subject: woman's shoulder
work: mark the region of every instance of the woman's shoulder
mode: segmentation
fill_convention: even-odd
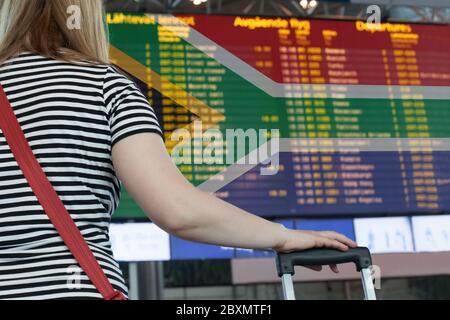
[[[63,59],[49,56],[39,53],[27,51],[23,51],[7,59],[2,63],[0,63],[0,69],[2,73],[21,74],[28,72],[26,71],[35,72],[41,71],[44,72],[61,72],[63,73],[96,78],[98,80],[103,79],[107,73],[115,72],[109,64],[95,62],[84,59],[73,60],[68,57]]]
[[[69,66],[74,68],[78,67],[82,69],[88,69],[97,70],[103,72],[107,75],[120,78],[130,78],[130,75],[125,71],[116,65],[108,63],[103,63],[86,59],[78,59],[68,55],[63,58],[59,57],[59,58],[54,57],[40,53],[28,51],[22,51],[5,60],[0,66],[8,66],[20,64],[34,64],[41,65],[52,64],[60,66]]]

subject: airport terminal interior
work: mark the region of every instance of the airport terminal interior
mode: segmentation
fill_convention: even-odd
[[[338,231],[371,250],[379,281],[376,285],[378,299],[450,299],[450,148],[446,139],[450,135],[450,1],[446,0],[144,0],[106,0],[112,61],[131,77],[153,106],[163,129],[167,149],[173,154],[182,151],[174,134],[183,129],[193,142],[184,147],[178,168],[192,184],[250,212],[294,229]],[[275,268],[275,254],[270,251],[245,250],[192,243],[167,234],[151,222],[124,189],[120,205],[112,219],[111,236],[114,252],[126,277],[131,299],[282,299],[282,287]],[[320,273],[300,267],[295,277],[296,299],[361,299],[363,294],[359,276],[353,265],[343,265],[338,276],[327,269]],[[258,154],[257,160],[240,166],[236,161],[251,154]],[[214,141],[213,147],[205,148],[205,141]]]

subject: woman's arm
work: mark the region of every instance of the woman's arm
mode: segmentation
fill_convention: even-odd
[[[113,147],[113,162],[118,175],[131,195],[148,215],[149,218],[167,232],[184,239],[194,241],[225,246],[256,249],[272,249],[284,252],[306,249],[316,247],[328,247],[345,250],[356,245],[353,241],[335,232],[317,232],[289,230],[280,224],[273,223],[246,212],[211,195],[207,194],[192,186],[182,175],[172,161],[165,148],[163,141],[157,134],[149,133],[144,133],[131,136],[120,141]]]

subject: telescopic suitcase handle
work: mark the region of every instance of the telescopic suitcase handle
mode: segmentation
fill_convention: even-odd
[[[294,266],[307,266],[341,264],[353,262],[356,266],[358,272],[371,266],[372,262],[371,255],[369,249],[364,247],[358,247],[356,248],[351,248],[347,251],[342,251],[330,249],[312,249],[298,252],[286,253],[280,253],[277,257],[277,270],[280,277],[285,274],[289,274],[294,275],[295,273]]]
[[[376,297],[371,270],[372,262],[371,254],[368,248],[362,247],[355,247],[346,251],[342,251],[331,249],[312,249],[298,252],[286,253],[281,253],[277,255],[276,262],[278,274],[282,279],[284,298],[287,300],[295,300],[295,295],[292,276],[295,274],[295,266],[316,266],[349,263],[354,263],[358,272],[360,272],[365,298],[367,300],[376,300]]]

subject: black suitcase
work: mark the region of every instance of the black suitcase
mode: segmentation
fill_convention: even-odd
[[[278,254],[276,260],[278,274],[282,279],[283,294],[285,300],[295,300],[293,277],[295,273],[295,266],[310,266],[323,265],[340,264],[352,262],[356,265],[357,271],[361,273],[362,284],[366,300],[376,300],[376,296],[375,291],[372,274],[372,261],[371,254],[368,248],[361,247],[352,248],[345,252],[331,249],[312,249],[303,251],[284,254]]]

